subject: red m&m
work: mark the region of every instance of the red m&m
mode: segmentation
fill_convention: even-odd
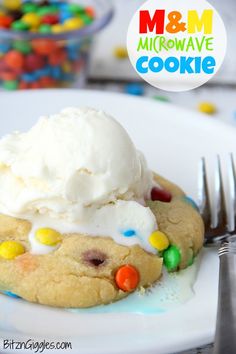
[[[25,59],[25,69],[29,72],[31,72],[35,70],[40,69],[45,65],[45,59],[44,57],[40,55],[35,53],[30,53],[32,54],[28,54]]]
[[[46,24],[53,25],[59,23],[59,16],[56,14],[46,14],[48,15],[44,15],[41,19],[41,23]]]
[[[162,189],[158,187],[153,187],[151,191],[151,200],[153,201],[170,202],[172,198],[172,197],[171,193],[166,190]]]
[[[5,15],[1,15],[0,18],[0,28],[5,28],[5,29],[9,28],[12,22],[13,22],[13,18],[9,16]]]

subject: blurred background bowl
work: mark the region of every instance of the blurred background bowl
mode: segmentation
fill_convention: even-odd
[[[94,37],[98,32],[108,24],[113,15],[113,8],[110,2],[106,0],[81,0],[77,1],[66,1],[66,3],[72,3],[80,5],[89,11],[94,20],[78,29],[66,31],[61,30],[54,33],[41,33],[37,32],[32,29],[28,31],[19,31],[1,27],[0,31],[0,87],[7,90],[62,87],[83,87],[86,82],[91,51],[91,44]],[[5,13],[1,14],[1,6],[4,12],[3,1],[0,1],[0,17],[5,15]]]

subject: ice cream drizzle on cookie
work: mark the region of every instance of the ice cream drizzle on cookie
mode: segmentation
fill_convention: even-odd
[[[55,230],[60,233],[65,235],[67,234],[78,233],[83,235],[109,237],[119,244],[127,246],[139,245],[147,251],[152,253],[156,253],[155,248],[149,243],[149,236],[157,229],[157,225],[155,217],[149,208],[145,207],[134,201],[126,201],[120,200],[113,204],[109,204],[99,209],[91,210],[88,211],[87,215],[82,222],[78,223],[69,222],[65,220],[50,218],[45,215],[29,216],[25,217],[32,223],[32,228],[29,235],[29,239],[31,246],[31,252],[34,254],[45,254],[54,250],[59,246],[60,242],[49,245],[49,242],[44,243],[42,238],[40,241],[37,237],[37,230],[46,230],[45,234],[47,233],[47,229]]]

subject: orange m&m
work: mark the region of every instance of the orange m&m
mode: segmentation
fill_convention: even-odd
[[[17,69],[21,69],[24,65],[24,58],[23,54],[15,50],[11,50],[5,55],[4,60],[5,64],[10,68]]]
[[[140,278],[138,270],[133,266],[131,265],[124,265],[120,267],[116,273],[115,278],[116,283],[118,287],[119,288],[124,291],[127,292],[134,290],[137,286],[139,282]]]
[[[57,48],[57,42],[50,39],[44,39],[38,38],[40,39],[36,39],[32,40],[32,46],[34,50],[37,54],[44,55],[48,55]]]

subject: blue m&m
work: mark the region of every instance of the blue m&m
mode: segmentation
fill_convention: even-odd
[[[126,237],[132,237],[136,235],[136,231],[132,229],[128,229],[124,231],[123,230],[123,235]]]
[[[184,196],[183,199],[183,200],[189,204],[195,209],[198,211],[199,211],[199,209],[197,205],[193,199],[188,196]]]
[[[144,93],[144,88],[142,84],[136,83],[130,83],[125,86],[125,92],[132,95],[138,96],[142,96]]]
[[[21,297],[16,294],[15,294],[10,291],[2,291],[3,294],[13,298],[20,299]]]

